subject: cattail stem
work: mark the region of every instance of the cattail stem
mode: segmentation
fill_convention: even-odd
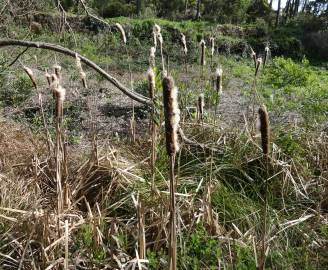
[[[145,238],[144,219],[144,210],[142,206],[142,204],[139,198],[138,197],[137,211],[138,229],[138,246],[139,250],[138,251],[140,260],[141,259],[145,259],[146,257],[146,242]]]
[[[53,145],[49,131],[47,123],[45,116],[43,104],[42,94],[37,85],[35,77],[32,70],[30,68],[23,66],[23,68],[26,73],[29,77],[33,85],[33,86],[38,94],[38,100],[40,108],[42,120],[46,135],[47,141],[48,152],[51,153],[52,151],[52,147]],[[47,79],[48,81],[48,76]]]
[[[263,197],[264,203],[262,211],[262,241],[260,263],[258,269],[262,270],[265,268],[266,250],[266,244],[267,222],[267,215],[268,201],[267,197],[268,193],[268,183],[267,183],[269,176],[269,156],[270,146],[269,148],[270,142],[269,119],[267,111],[264,105],[258,110],[260,123],[261,141],[262,149],[264,157],[265,176],[264,184]]]
[[[176,260],[177,262],[176,255],[177,251],[176,234],[176,203],[175,199],[176,187],[175,175],[174,173],[175,159],[176,155],[172,154],[170,157],[170,240],[169,244],[170,244],[169,248],[170,262],[170,270],[176,270]]]
[[[163,98],[164,104],[165,126],[166,147],[167,153],[170,159],[170,235],[169,246],[170,270],[176,270],[176,249],[176,211],[175,198],[176,184],[174,172],[176,154],[179,149],[178,140],[178,132],[180,117],[180,112],[178,107],[177,92],[177,88],[175,87],[173,79],[169,77],[165,77],[163,80]]]
[[[150,97],[152,101],[151,116],[150,122],[151,140],[151,145],[152,143],[151,150],[151,164],[152,184],[152,190],[156,189],[155,188],[155,172],[156,152],[156,142],[157,132],[155,118],[154,120],[155,114],[155,89],[156,85],[155,76],[154,72],[152,68],[149,68],[147,74],[148,83],[149,97]]]

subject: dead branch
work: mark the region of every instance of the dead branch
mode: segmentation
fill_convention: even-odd
[[[0,39],[0,48],[3,47],[17,46],[22,47],[33,48],[44,49],[53,51],[57,52],[76,58],[76,54],[81,60],[81,61],[101,75],[109,81],[113,85],[123,93],[132,99],[143,104],[151,105],[151,101],[149,98],[139,94],[131,90],[118,81],[118,80],[109,74],[104,70],[96,64],[87,58],[67,48],[57,45],[48,43],[19,40],[9,39]]]

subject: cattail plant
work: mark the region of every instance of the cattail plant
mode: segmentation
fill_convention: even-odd
[[[61,66],[60,66],[57,64],[53,66],[54,72],[60,82],[61,79],[61,68],[62,70]]]
[[[164,77],[166,74],[165,66],[164,62],[163,47],[163,38],[161,32],[161,27],[159,25],[155,24],[153,27],[153,34],[155,50],[157,47],[157,41],[159,41],[160,49],[162,64],[162,70]]]
[[[223,77],[222,79],[223,73],[223,71],[221,67],[219,67],[216,69],[215,76],[215,85],[216,93],[215,110],[215,118],[217,114],[217,109],[220,96],[222,95],[223,89],[222,85]]]
[[[261,57],[259,57],[258,59],[257,57],[256,64],[255,77],[257,77],[259,70],[260,67],[263,61]]]
[[[187,58],[188,50],[187,46],[186,37],[183,33],[179,34],[181,35],[181,41],[183,48],[185,64],[185,69],[187,73]]]
[[[146,257],[146,246],[145,231],[144,222],[145,224],[144,209],[142,203],[138,195],[137,206],[137,212],[138,230],[138,247],[139,259],[145,259]]]
[[[51,76],[46,69],[45,75],[49,88],[51,84]]]
[[[86,74],[83,69],[82,66],[80,57],[77,54],[75,55],[76,59],[76,66],[79,72],[80,77],[84,88],[87,88],[86,75]]]
[[[182,32],[181,34],[181,42],[183,46],[183,51],[186,56],[188,52],[188,51],[186,39],[186,37]]]
[[[47,144],[49,153],[51,153],[52,149],[52,142],[48,127],[44,111],[42,95],[41,91],[39,91],[33,71],[29,68],[25,66],[22,67],[30,79],[33,85],[33,86],[38,94],[38,100],[40,108],[41,114],[42,119],[44,128],[46,133],[47,140]]]
[[[155,57],[156,49],[155,47],[151,47],[150,49],[149,62],[149,66],[153,68],[155,67],[155,63],[156,55]]]
[[[204,98],[204,94],[200,94],[198,98],[198,107],[197,105],[198,111],[197,109],[198,113],[198,120],[199,122],[203,123],[204,115],[204,109],[205,105]]]
[[[265,67],[269,57],[270,51],[269,45],[266,45],[265,50],[264,58],[263,63],[263,70]]]
[[[206,63],[205,56],[206,44],[204,39],[203,38],[200,42],[200,64],[203,68],[204,67]]]
[[[180,111],[178,107],[178,93],[173,80],[171,77],[165,77],[163,80],[163,99],[164,107],[165,123],[165,127],[166,147],[167,153],[170,158],[170,232],[169,251],[170,265],[169,270],[176,270],[176,248],[176,209],[175,200],[176,184],[174,171],[175,161],[176,155],[179,149],[178,136],[178,132],[180,117]]]
[[[63,207],[67,204],[66,197],[67,192],[63,193],[62,181],[63,181],[62,176],[63,164],[65,160],[65,153],[63,139],[63,107],[64,102],[66,93],[66,91],[59,83],[57,75],[53,73],[52,78],[52,82],[50,87],[54,95],[55,99],[56,132],[56,146],[55,150],[56,162],[56,173],[57,193],[58,213],[62,213]],[[65,186],[65,191],[67,191],[67,186]]]
[[[147,72],[149,96],[152,101],[152,107],[150,124],[151,136],[152,145],[151,162],[152,182],[152,187],[154,190],[155,186],[155,171],[156,151],[156,140],[157,132],[155,118],[154,120],[155,114],[155,90],[156,86],[155,79],[155,74],[152,68],[149,68]]]
[[[269,119],[268,113],[264,105],[259,108],[258,112],[259,116],[259,127],[261,135],[261,140],[262,150],[264,157],[264,162],[266,174],[266,178],[264,182],[263,198],[264,202],[262,212],[262,243],[260,260],[259,269],[265,269],[266,247],[265,239],[266,241],[267,223],[267,210],[268,202],[267,198],[268,190],[268,186],[267,184],[269,172],[268,173],[269,167],[268,169],[269,163],[270,140]]]
[[[123,43],[125,44],[127,43],[127,39],[126,36],[125,31],[122,25],[118,23],[115,23],[115,25],[118,29],[120,31]]]
[[[257,67],[257,58],[256,54],[251,46],[250,48],[251,54],[250,52],[251,58],[253,59],[254,65],[255,70]]]
[[[215,51],[215,41],[214,37],[212,37],[210,38],[211,52],[211,67],[213,63],[213,59]]]

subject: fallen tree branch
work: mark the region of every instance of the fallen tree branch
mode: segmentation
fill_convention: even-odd
[[[150,99],[131,90],[118,81],[118,80],[109,74],[104,70],[96,64],[87,58],[81,55],[76,52],[62,46],[49,43],[19,40],[9,39],[0,39],[0,48],[3,47],[17,46],[30,48],[34,48],[50,50],[64,54],[70,56],[74,58],[78,55],[82,62],[100,74],[110,82],[118,89],[123,93],[132,99],[143,104],[151,105]]]

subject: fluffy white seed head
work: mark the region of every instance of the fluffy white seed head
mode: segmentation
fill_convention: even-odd
[[[56,65],[53,66],[54,71],[59,81],[61,78],[61,74],[60,73],[62,69],[61,66],[60,66],[56,64]]]
[[[251,54],[250,52],[251,56],[252,57],[256,57],[256,54],[252,48],[251,46],[250,48]]]
[[[151,57],[155,58],[156,48],[155,47],[151,47],[150,50],[150,57]]]
[[[56,89],[55,87],[55,93],[57,98],[59,102],[63,103],[65,99],[66,93],[66,89],[64,88],[60,85],[58,85]]]
[[[36,80],[34,76],[33,71],[29,68],[25,66],[23,66],[23,68],[26,73],[29,77],[32,83],[34,88],[37,89]]]
[[[118,23],[115,23],[115,25],[119,30],[121,34],[122,38],[122,39],[125,45],[127,43],[127,39],[126,36],[125,31],[122,25]]]
[[[186,40],[186,36],[182,33],[181,34],[181,41],[183,46],[183,50],[185,54],[186,56],[188,52],[188,50]]]
[[[153,28],[153,32],[156,34],[159,34],[161,31],[161,27],[157,24],[155,24]]]
[[[51,82],[50,87],[49,87],[53,94],[55,94],[57,87],[58,89],[59,84],[59,80],[56,74],[52,74],[51,77]]]
[[[163,45],[163,38],[161,33],[158,33],[157,37],[158,35],[158,39],[161,45]]]
[[[180,118],[180,112],[178,104],[178,88],[174,86],[173,91],[171,91],[172,107],[173,109],[172,114],[173,112],[171,119],[170,119],[173,130],[173,138],[174,142],[175,150],[177,153],[179,150],[178,133]]]
[[[215,75],[217,77],[221,77],[223,73],[223,71],[221,67],[220,66],[216,68]]]
[[[203,93],[199,95],[198,102],[198,107],[201,119],[202,118],[203,118],[205,103],[204,99],[204,95]]]
[[[154,47],[156,51],[157,45],[157,35],[153,30],[153,35]]]
[[[222,79],[223,71],[221,67],[220,66],[216,69],[215,74],[215,79],[216,89],[219,94],[222,94]]]
[[[204,39],[202,39],[199,44],[200,44],[201,48],[202,47],[204,46],[206,49],[206,43]]]
[[[156,51],[155,47],[151,47],[150,49],[149,60],[149,64],[151,67],[155,67],[155,55]]]
[[[178,89],[175,87],[173,79],[170,77],[165,77],[163,80],[163,94],[164,104],[165,124],[166,146],[167,152],[169,156],[175,155],[179,148],[178,137],[178,133],[180,117],[180,111],[178,105]]]
[[[212,37],[210,38],[211,50],[211,55],[214,56],[215,48],[215,41],[214,37]]]
[[[82,70],[82,66],[80,56],[79,58],[78,54],[75,55],[76,61],[76,65],[78,70],[81,71]]]

